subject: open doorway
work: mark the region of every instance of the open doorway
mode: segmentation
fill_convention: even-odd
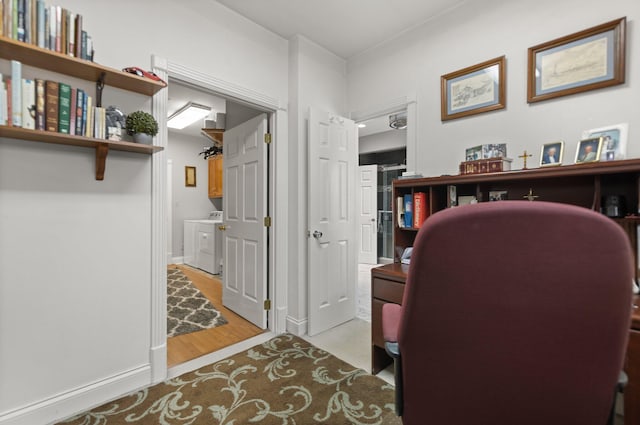
[[[265,112],[265,111],[217,94],[206,89],[169,78],[167,109],[167,115],[170,116],[190,103],[208,111],[207,115],[181,129],[169,128],[166,151],[169,171],[167,189],[170,202],[167,213],[168,221],[168,275],[172,276],[177,273],[192,284],[188,290],[200,293],[224,319],[225,324],[167,337],[167,360],[170,367],[232,345],[261,333],[265,330],[256,326],[226,307],[222,296],[225,267],[222,252],[221,216],[224,212],[224,192],[209,190],[217,175],[212,170],[213,160],[222,162],[224,158],[224,131],[234,128]],[[198,312],[190,313],[189,308],[200,308],[199,301],[188,300],[176,306],[168,295],[168,309],[175,309],[177,318],[196,317]],[[221,134],[222,143],[217,143],[203,133],[214,133]],[[169,313],[168,326],[173,319]],[[216,131],[202,131],[205,127]]]
[[[359,237],[360,252],[368,250],[363,248],[366,244],[372,255],[360,255],[358,267],[357,308],[357,317],[367,321],[371,321],[371,269],[380,265],[393,262],[394,255],[392,209],[392,181],[401,176],[406,169],[407,151],[406,111],[403,110],[358,122],[359,132],[358,142],[359,150],[359,174],[370,173],[373,184],[372,190],[364,187],[364,183],[360,180],[359,197],[359,214],[362,220],[358,233]],[[367,228],[366,223],[374,223],[374,229]],[[369,209],[369,218],[365,209]],[[371,199],[367,200],[368,195]]]

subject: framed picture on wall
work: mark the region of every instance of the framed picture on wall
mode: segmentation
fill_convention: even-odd
[[[505,56],[503,56],[441,76],[441,120],[445,121],[481,113],[505,108],[506,103],[505,84]]]
[[[583,132],[582,137],[584,139],[598,137],[602,137],[603,138],[601,150],[600,161],[608,161],[624,159],[626,155],[628,124],[626,123],[619,124],[588,130]]]
[[[196,167],[194,166],[185,166],[185,186],[188,187],[196,187]]]
[[[562,141],[548,143],[543,145],[541,151],[541,159],[540,166],[547,166],[562,165],[563,156],[564,152],[564,142]]]
[[[621,18],[616,20],[535,46],[528,49],[528,92],[527,99],[530,103],[625,83],[625,38],[626,18]]]

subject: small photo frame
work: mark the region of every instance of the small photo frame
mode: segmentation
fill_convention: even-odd
[[[507,200],[508,198],[508,192],[505,190],[495,190],[493,191],[489,191],[489,201],[491,202],[496,201]]]
[[[601,148],[600,161],[608,161],[624,159],[626,154],[628,127],[627,123],[620,124],[588,130],[583,132],[582,137],[584,139],[598,137],[602,137],[603,139]]]
[[[576,153],[575,163],[581,163],[594,162],[599,161],[600,157],[602,143],[602,139],[603,138],[599,137],[585,139],[580,141],[577,148]]]
[[[527,72],[528,88],[527,101],[530,103],[625,83],[625,38],[626,18],[621,18],[529,48],[528,53],[528,68]]]
[[[506,103],[505,68],[505,55],[441,76],[441,120],[445,121],[481,113],[505,108]]]
[[[185,187],[196,187],[196,167],[194,166],[185,166]]]
[[[540,166],[553,166],[562,165],[563,156],[564,152],[564,141],[553,142],[544,144],[541,149],[540,160]]]
[[[470,161],[482,159],[483,155],[483,147],[484,146],[481,145],[470,148],[465,149],[465,161]]]

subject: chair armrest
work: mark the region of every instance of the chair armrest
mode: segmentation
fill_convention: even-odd
[[[396,304],[391,303],[383,304],[382,313],[382,327],[384,340],[387,342],[398,342],[398,330],[401,314],[401,306]]]

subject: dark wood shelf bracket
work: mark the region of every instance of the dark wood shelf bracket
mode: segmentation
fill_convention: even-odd
[[[96,155],[96,180],[101,181],[104,179],[106,160],[108,154],[109,148],[108,144],[98,144],[95,149]]]

